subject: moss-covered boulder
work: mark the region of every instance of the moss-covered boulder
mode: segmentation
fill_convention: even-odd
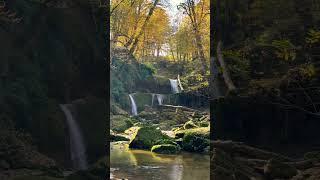
[[[201,121],[197,123],[196,124],[200,127],[209,127],[210,126],[210,122],[208,121]]]
[[[159,145],[154,145],[151,150],[153,152],[161,154],[176,154],[180,152],[180,147],[178,145],[168,144],[163,144]]]
[[[123,115],[111,115],[110,118],[110,129],[116,132],[123,132],[134,125],[134,121],[130,117]]]
[[[126,137],[122,135],[114,133],[113,131],[110,131],[110,140],[111,142],[122,141],[128,141],[131,140]]]
[[[198,126],[191,120],[187,122],[186,122],[183,127],[184,129],[188,129],[197,128]]]
[[[150,150],[152,147],[153,146],[160,141],[166,139],[172,139],[168,136],[163,134],[160,130],[153,126],[147,126],[143,127],[140,127],[136,128],[136,131],[132,136],[131,140],[129,144],[129,148],[142,149],[146,149]]]
[[[187,151],[194,152],[203,152],[209,145],[209,128],[194,128],[196,129],[186,130],[184,132],[182,144],[182,148]]]

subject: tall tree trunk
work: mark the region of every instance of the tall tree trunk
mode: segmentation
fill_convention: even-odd
[[[217,3],[216,10],[216,40],[217,44],[216,48],[217,58],[221,67],[222,67],[223,78],[225,83],[228,88],[229,91],[235,90],[236,88],[231,78],[230,74],[228,70],[227,65],[224,60],[224,58],[222,52],[222,33],[221,14],[221,4],[220,0],[217,0],[216,3]],[[216,77],[215,79],[217,79]]]
[[[150,19],[157,5],[160,0],[154,0],[154,2],[151,8],[150,9],[145,21],[144,20],[144,24],[143,24],[141,29],[138,34],[134,39],[134,40],[130,49],[130,53],[133,53],[136,49],[137,45],[139,41],[139,39],[143,33],[146,27],[146,26]]]
[[[175,58],[173,50],[170,48],[173,59],[174,63],[176,61]]]
[[[198,51],[199,56],[202,66],[202,71],[203,75],[206,73],[207,69],[207,63],[206,61],[204,52],[202,44],[202,39],[199,31],[196,27],[195,29],[195,33],[196,43]]]
[[[230,74],[227,67],[226,63],[225,63],[221,48],[222,48],[221,45],[222,47],[222,43],[220,40],[217,45],[217,58],[221,67],[222,67],[223,77],[225,82],[227,86],[229,91],[235,90],[236,89],[234,84],[230,76]]]

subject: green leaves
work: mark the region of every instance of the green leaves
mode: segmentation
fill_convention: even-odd
[[[309,31],[306,38],[306,43],[310,45],[316,44],[316,43],[320,42],[320,31],[318,30],[311,29],[310,31],[309,29]]]
[[[277,57],[285,61],[291,61],[295,60],[296,56],[296,47],[289,41],[291,40],[273,40],[271,44],[272,46],[272,47],[276,48],[275,55],[276,53]]]

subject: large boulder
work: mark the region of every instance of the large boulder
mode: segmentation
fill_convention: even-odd
[[[129,144],[129,148],[142,149],[146,149],[150,150],[153,146],[158,144],[165,139],[172,139],[168,136],[163,134],[160,130],[155,127],[151,126],[147,126],[143,127],[140,127],[136,128],[136,132],[132,135],[131,140]]]
[[[183,134],[182,148],[187,151],[194,152],[203,152],[209,145],[209,128],[196,128],[194,129],[185,131],[184,136]]]
[[[162,144],[160,145],[154,145],[151,150],[153,152],[161,154],[175,154],[179,152],[180,152],[180,147],[178,145],[168,144]]]

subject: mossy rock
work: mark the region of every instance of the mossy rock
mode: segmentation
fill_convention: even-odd
[[[210,126],[210,122],[206,121],[202,121],[197,124],[201,127],[209,127]]]
[[[110,113],[114,115],[128,115],[128,113],[124,110],[117,104],[112,101],[110,103]]]
[[[157,117],[157,116],[156,112],[143,111],[139,113],[138,116],[140,118],[146,119],[147,120],[151,120]]]
[[[198,128],[198,127],[194,122],[190,120],[191,121],[186,122],[183,127],[185,129],[187,129]]]
[[[208,129],[210,128],[195,128],[197,129],[187,130],[186,130],[184,135],[183,137],[182,146],[184,150],[191,152],[203,152],[209,145],[209,133]]]
[[[296,168],[292,166],[281,162],[274,159],[270,159],[266,165],[265,164],[264,170],[264,174],[268,177],[272,179],[282,179],[282,178],[286,179],[291,178],[297,174],[298,172]]]
[[[112,133],[111,135],[110,133],[110,138],[111,142],[122,141],[127,141],[131,140],[121,135],[116,134]]]
[[[161,154],[176,154],[180,152],[180,147],[178,145],[168,144],[162,144],[160,145],[154,145],[151,150],[151,152],[153,152]]]
[[[134,122],[130,117],[122,115],[114,115],[110,117],[110,126],[111,130],[115,131],[116,132],[123,132],[127,129],[133,126],[134,124]]]
[[[160,145],[165,144],[178,145],[173,139],[162,139],[158,141],[154,144]]]
[[[161,130],[160,130],[153,126],[144,126],[146,127],[142,127],[136,128],[136,132],[133,135],[131,140],[129,144],[129,148],[140,149],[147,149],[149,150],[158,142],[165,139],[170,139],[170,137],[163,134],[162,134]]]
[[[152,94],[148,93],[135,93],[134,92],[133,97],[137,106],[137,110],[139,115],[140,113],[141,112],[145,109],[145,106],[151,106],[152,102]],[[129,99],[129,96],[128,97]]]
[[[181,138],[183,138],[186,133],[191,133],[200,134],[205,137],[208,138],[210,138],[210,127],[201,127],[197,128],[189,129],[184,129],[180,128],[175,130],[174,133],[175,133],[175,137],[176,139]]]

